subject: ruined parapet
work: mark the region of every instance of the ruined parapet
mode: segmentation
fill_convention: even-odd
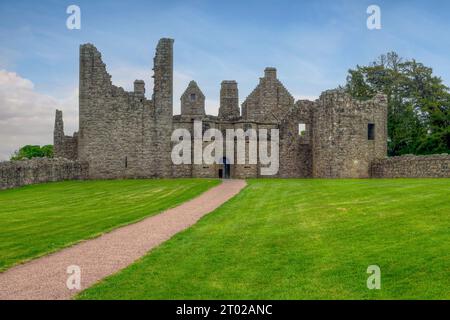
[[[238,91],[238,85],[236,81],[232,80],[224,80],[221,84],[220,96],[219,119],[226,120],[237,120],[240,116],[239,102]]]
[[[264,70],[264,76],[262,79],[261,77],[258,85],[247,98],[242,105],[242,114],[244,120],[249,120],[268,123],[280,123],[282,120],[293,106],[295,101],[293,97],[284,86],[277,78],[277,72],[275,68],[269,67]]]
[[[195,81],[191,81],[186,89],[180,98],[181,102],[181,115],[186,116],[205,116],[205,97],[203,93]]]
[[[306,178],[312,177],[312,148],[313,126],[313,115],[317,103],[312,101],[304,100],[298,100],[282,121],[280,127],[280,176],[285,178],[289,177]]]
[[[359,101],[354,99],[342,89],[324,91],[319,100],[314,114],[313,151],[313,176],[325,178],[366,178],[370,176],[370,163],[375,159],[385,158],[387,151],[387,101],[385,95],[378,95],[369,101]]]
[[[85,97],[85,96],[98,94],[102,95],[105,93],[110,91],[112,85],[111,76],[107,73],[105,64],[103,63],[101,54],[93,44],[88,43],[80,46],[80,70],[79,89],[80,99]]]
[[[69,159],[73,160],[77,159],[78,155],[78,136],[76,132],[73,137],[64,135],[64,131],[63,114],[61,110],[56,110],[54,131],[53,148],[54,156],[57,157]]]

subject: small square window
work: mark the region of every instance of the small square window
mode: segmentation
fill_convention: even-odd
[[[196,99],[196,95],[197,94],[194,93],[190,94],[190,99],[191,101],[195,101]]]
[[[368,140],[375,140],[375,124],[371,123],[370,123],[369,122],[367,132],[368,136]]]
[[[299,129],[298,134],[301,136],[305,136],[306,134],[306,124],[302,123],[299,123],[298,126],[298,131]]]

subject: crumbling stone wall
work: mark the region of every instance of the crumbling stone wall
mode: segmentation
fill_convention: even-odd
[[[239,113],[237,81],[227,80],[221,83],[221,88],[220,93],[221,99],[218,117],[197,113],[198,105],[194,104],[195,101],[186,101],[192,93],[201,95],[200,106],[204,105],[203,95],[201,89],[197,86],[195,82],[191,81],[181,99],[182,107],[181,115],[177,115],[173,116],[173,129],[186,129],[190,132],[191,140],[191,165],[182,164],[178,165],[173,165],[172,172],[172,177],[195,177],[204,178],[219,177],[220,170],[224,174],[225,167],[223,161],[224,156],[230,165],[230,174],[232,178],[255,178],[260,176],[260,168],[259,159],[257,164],[249,164],[249,157],[250,140],[247,137],[244,143],[246,151],[245,156],[246,163],[237,164],[238,156],[237,152],[238,141],[233,137],[231,143],[234,147],[234,157],[230,158],[226,153],[227,138],[226,131],[240,129],[245,132],[248,128],[256,130],[263,129],[278,129],[279,125],[275,122],[267,123],[241,119],[240,112]],[[195,120],[201,120],[203,124],[203,133],[208,129],[217,129],[222,133],[223,141],[223,154],[221,158],[216,159],[217,163],[213,164],[194,164],[194,127],[193,125]],[[203,149],[213,142],[203,141],[202,144]],[[176,140],[172,145],[179,144]],[[269,153],[270,151],[270,141],[269,143]]]
[[[434,155],[421,156],[407,155],[376,160],[371,163],[371,176],[375,178],[450,178],[450,155],[446,154]]]
[[[73,180],[79,180],[88,179],[88,162],[75,161],[61,158],[33,158],[35,159],[16,161],[0,162],[0,189],[6,189],[18,187],[31,184],[41,183],[54,181]]]
[[[316,102],[305,100],[299,100],[287,115],[280,126],[280,177],[287,178],[291,177],[304,178],[308,178],[312,177],[312,164],[313,160],[312,155],[313,141],[313,117],[316,106]],[[305,132],[299,132],[299,126],[302,123],[305,127]]]
[[[151,119],[152,101],[145,99],[140,92],[127,92],[119,87],[112,85],[111,76],[107,73],[105,64],[102,62],[101,55],[93,45],[87,44],[80,47],[80,81],[79,104],[79,134],[78,151],[80,160],[89,162],[90,176],[94,178],[123,178],[139,172],[134,169],[141,165],[143,149],[143,125],[144,119]]]
[[[78,155],[78,136],[75,132],[73,137],[64,135],[64,129],[63,116],[62,111],[56,110],[55,122],[54,133],[54,156],[73,160],[77,159]]]
[[[141,80],[134,81],[134,92],[127,92],[122,88],[112,84],[111,77],[107,72],[99,51],[91,43],[80,46],[80,78],[78,156],[80,160],[89,162],[90,177],[97,178],[171,177],[172,172],[170,153],[170,138],[172,129],[173,63],[173,39],[161,39],[158,44],[154,60],[154,90],[152,100],[145,99],[145,83]]]
[[[308,178],[312,177],[327,178],[366,178],[370,176],[370,164],[373,160],[384,158],[387,151],[386,139],[387,104],[385,97],[380,95],[369,101],[355,101],[342,90],[332,90],[324,92],[318,101],[301,100],[294,104],[294,99],[277,78],[275,68],[266,68],[264,77],[242,105],[243,117],[238,117],[237,83],[233,81],[224,81],[221,85],[221,104],[219,110],[219,117],[183,113],[173,119],[174,128],[183,127],[191,131],[192,137],[192,120],[201,120],[210,128],[217,128],[225,134],[226,129],[272,129],[280,129],[279,161],[280,166],[278,174],[272,177],[297,178]],[[216,177],[223,164],[212,165],[192,165],[190,171],[188,166],[173,166],[173,176]],[[258,157],[258,164],[237,164],[236,154],[231,167],[231,176],[235,178],[260,177],[261,164]],[[368,137],[368,124],[373,125],[373,139]],[[202,92],[197,86],[193,91],[191,83],[185,91]],[[304,127],[304,131],[300,132],[299,123]],[[247,161],[248,159],[248,140],[247,143]],[[209,143],[203,143],[204,147]]]

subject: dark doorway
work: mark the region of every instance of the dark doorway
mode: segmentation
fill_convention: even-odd
[[[222,177],[220,178],[229,179],[230,179],[231,173],[231,167],[230,163],[226,157],[223,157],[222,161],[223,165],[223,169],[220,169],[219,172],[219,176],[221,175]]]

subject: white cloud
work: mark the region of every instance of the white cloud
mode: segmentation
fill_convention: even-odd
[[[15,73],[0,69],[0,161],[9,159],[12,153],[27,144],[38,145],[52,144],[53,138],[54,117],[56,108],[62,110],[66,135],[71,135],[78,129],[78,87],[66,93],[65,98],[59,99],[36,91],[33,82]],[[137,67],[128,67],[112,70],[113,83],[120,86],[129,91],[133,90],[133,80],[138,79],[146,79],[146,86],[147,96],[150,100],[153,89],[153,83],[150,71]],[[174,72],[174,114],[180,114],[180,98],[193,76],[180,72]],[[207,107],[212,114],[217,114],[218,101],[212,100],[206,100]]]
[[[77,126],[78,96],[77,90],[73,90],[67,94],[66,98],[59,100],[51,96],[40,93],[35,90],[34,85],[30,80],[23,78],[15,73],[4,70],[0,70],[0,160],[8,160],[11,154],[20,147],[27,144],[43,145],[52,143],[55,109],[62,109],[64,114],[65,130],[66,134],[71,134]]]

